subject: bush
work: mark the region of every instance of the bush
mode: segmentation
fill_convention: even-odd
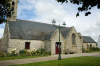
[[[83,49],[82,47],[82,53],[86,52],[85,51],[84,47]]]
[[[11,56],[17,56],[17,55],[14,49],[11,53]]]
[[[42,55],[40,56],[46,55],[45,49],[41,48],[41,49],[36,50],[36,55],[38,56]]]
[[[38,50],[34,49],[30,51],[26,50],[27,49],[22,50],[21,49],[17,55],[16,53],[16,49],[14,49],[10,52],[12,53],[7,53],[7,54],[3,52],[0,51],[0,57],[6,57],[19,56],[25,56],[23,57],[28,56],[44,56],[48,54],[49,56],[51,54],[50,50],[47,54],[45,51],[45,49],[41,49],[43,48],[39,49]]]
[[[51,51],[47,51],[49,52],[46,54],[51,55]]]
[[[90,47],[90,50],[100,50],[98,47]]]
[[[19,55],[22,56],[42,56],[46,55],[45,49],[41,49],[43,48],[36,50],[37,49],[30,50],[32,51],[27,51],[26,49],[22,50],[19,51]]]
[[[0,52],[0,57],[5,57],[6,55],[7,54],[1,51]]]
[[[31,53],[25,49],[24,50],[20,50],[19,52],[19,56],[31,56]]]

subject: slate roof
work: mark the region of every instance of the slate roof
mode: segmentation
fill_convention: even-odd
[[[50,39],[52,35],[55,31],[50,31],[52,32],[48,32],[44,34],[44,38],[42,39],[46,40],[49,40]]]
[[[71,27],[68,28],[68,27],[61,29],[61,34],[62,34],[64,38],[66,38],[68,34],[71,29]]]
[[[9,23],[9,29],[11,37],[9,38],[14,39],[18,39],[33,40],[49,40],[52,35],[57,28],[58,27],[51,24],[42,23],[33,21],[20,20],[18,19],[15,21],[11,21],[7,22]],[[64,37],[67,36],[67,35],[70,30],[70,28],[66,28],[68,27],[64,28],[66,27],[62,27],[63,31],[62,29],[61,32]]]
[[[89,36],[83,36],[83,43],[97,43]]]

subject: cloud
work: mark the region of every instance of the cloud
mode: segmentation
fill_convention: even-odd
[[[80,28],[81,26],[86,30],[82,30],[81,33],[84,35],[91,36],[96,42],[100,34],[100,14],[99,14],[96,21],[94,22],[88,23],[87,22],[85,26],[82,26],[81,24]],[[84,24],[85,24],[85,23],[84,22]]]

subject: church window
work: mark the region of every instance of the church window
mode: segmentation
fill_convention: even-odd
[[[25,49],[30,49],[30,42],[25,42]]]
[[[75,34],[73,32],[72,37],[72,45],[73,45],[77,44],[75,42]]]

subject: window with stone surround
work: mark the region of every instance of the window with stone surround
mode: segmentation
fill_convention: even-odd
[[[75,34],[73,32],[72,37],[72,45],[75,45],[76,43],[75,39],[76,40],[75,38]]]
[[[30,42],[25,42],[25,49],[30,49]]]

